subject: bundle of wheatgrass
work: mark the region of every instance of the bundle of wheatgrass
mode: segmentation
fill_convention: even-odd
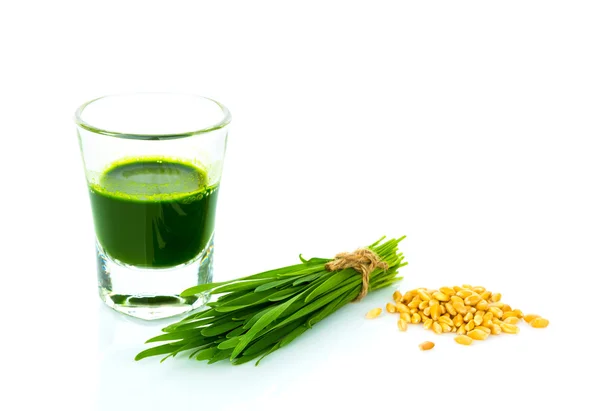
[[[385,236],[374,244],[351,253],[340,253],[333,259],[313,258],[306,260],[300,255],[301,263],[226,282],[199,285],[185,290],[181,296],[188,296],[209,291],[213,294],[224,294],[215,301],[207,304],[209,308],[186,318],[163,329],[164,334],[150,339],[146,343],[169,342],[143,351],[136,356],[136,360],[157,355],[166,355],[163,360],[184,351],[193,350],[189,357],[200,361],[205,360],[211,363],[227,359],[234,364],[241,364],[260,357],[256,364],[267,355],[288,344],[314,325],[350,302],[360,300],[367,292],[386,287],[402,279],[397,276],[398,269],[406,264],[402,253],[398,252],[398,244],[404,237],[383,242]]]

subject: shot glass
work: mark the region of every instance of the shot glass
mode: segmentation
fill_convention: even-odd
[[[195,95],[171,93],[135,93],[101,97],[83,104],[76,112],[75,119],[91,204],[96,241],[98,284],[100,297],[110,307],[122,313],[148,320],[174,316],[202,306],[209,298],[208,294],[183,298],[178,294],[188,287],[212,281],[215,220],[219,188],[231,115],[227,108],[215,100]]]

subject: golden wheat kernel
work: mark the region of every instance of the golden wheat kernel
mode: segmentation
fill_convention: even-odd
[[[488,303],[485,299],[481,299],[476,305],[476,307],[478,310],[487,311],[488,307]]]
[[[490,291],[486,291],[480,294],[482,298],[482,299],[487,300],[489,300],[491,296],[491,292]]]
[[[472,295],[465,298],[464,300],[466,305],[471,306],[475,306],[480,300],[481,302],[481,297],[477,294],[472,294]]]
[[[427,292],[425,289],[419,289],[418,288],[417,293],[421,299],[421,300],[425,301],[429,301],[431,298],[431,297]]]
[[[421,301],[416,299],[417,297],[414,299],[409,303],[406,305],[410,308],[418,308],[419,305]]]
[[[468,311],[466,306],[461,302],[453,302],[452,305],[455,310],[459,313],[463,315],[467,314]]]
[[[445,333],[451,332],[453,327],[448,325],[449,324],[444,323],[440,323],[441,328],[442,326],[442,331]]]
[[[520,319],[524,317],[524,316],[523,312],[519,309],[514,309],[513,311],[517,316]]]
[[[451,327],[455,325],[454,324],[452,320],[448,317],[443,316],[439,318],[438,322],[441,324],[445,324]]]
[[[441,287],[439,291],[443,293],[449,297],[455,295],[456,293],[457,292],[453,289],[449,287]]]
[[[407,312],[404,312],[400,313],[400,318],[402,319],[408,323],[411,321],[411,314]]]
[[[503,314],[503,312],[500,308],[496,307],[489,307],[488,310],[488,312],[492,313],[492,315],[496,318],[502,318]]]
[[[427,301],[423,301],[419,304],[418,308],[419,310],[423,310],[430,305],[428,303]]]
[[[430,307],[426,307],[423,311],[423,315],[424,314],[429,317],[430,316],[430,312],[431,308]]]
[[[519,329],[516,325],[505,323],[501,323],[500,326],[501,328],[504,333],[515,334],[519,333]]]
[[[438,301],[445,302],[450,300],[450,296],[447,295],[439,291],[433,294],[433,297],[437,299]]]
[[[469,290],[463,289],[456,293],[457,296],[462,298],[465,299],[470,296],[473,295],[473,292]]]
[[[396,303],[396,312],[402,313],[403,312],[409,312],[410,309],[405,304],[401,303]]]
[[[472,320],[474,316],[473,317],[473,313],[469,312],[465,314],[463,318],[463,321],[467,323],[471,320]]]
[[[493,324],[499,325],[503,322],[497,318],[493,318],[492,321]]]
[[[414,297],[410,299],[406,305],[412,301],[416,300],[415,299],[419,301],[419,302],[424,301],[421,298],[421,297],[417,291],[416,289],[415,292],[413,296]]]
[[[480,325],[483,323],[483,316],[479,315],[480,314],[475,314],[473,321],[474,321],[475,325],[479,326]]]
[[[513,311],[506,311],[503,313],[502,320],[504,320],[510,317],[516,317],[518,320],[518,314]]]
[[[493,324],[492,320],[486,320],[484,317],[484,320],[482,324],[482,326],[486,327],[491,329],[493,325]]]
[[[419,347],[422,351],[431,350],[435,345],[433,342],[427,341],[420,344],[419,343]]]
[[[491,334],[494,335],[499,335],[501,332],[502,331],[500,326],[496,324],[491,324],[491,326],[489,327],[487,327],[491,329]]]
[[[433,320],[429,318],[426,318],[423,323],[423,327],[427,330],[431,328],[433,324]]]
[[[486,327],[482,326],[477,326],[476,325],[475,330],[479,330],[478,329],[483,331],[489,334],[491,334],[491,328]]]
[[[434,299],[433,299],[429,301],[429,306],[432,307],[435,305],[439,305],[439,301]]]
[[[465,330],[468,332],[474,329],[475,328],[475,324],[474,320],[470,320],[465,327]]]
[[[445,315],[447,311],[446,310],[446,309],[444,305],[440,305],[440,309],[439,307],[440,312],[443,316],[444,313]]]
[[[430,307],[430,311],[431,317],[433,320],[437,320],[439,318],[440,314],[440,305],[438,304]]]
[[[457,315],[457,311],[456,310],[452,305],[452,304],[448,302],[444,304],[445,308],[446,308],[446,312],[453,316],[455,316]]]
[[[549,320],[539,317],[534,319],[530,322],[530,325],[534,328],[546,328],[549,324]]]
[[[393,293],[393,300],[396,302],[401,302],[402,296],[401,292],[397,290]]]
[[[433,331],[437,334],[441,334],[443,331],[441,326],[438,322],[434,321],[432,327]]]
[[[398,320],[397,324],[400,331],[406,331],[408,327],[408,323],[405,320],[401,319],[399,320]]]
[[[465,335],[475,340],[485,340],[489,335],[488,333],[482,330],[478,329],[475,329],[470,331]]]
[[[463,284],[462,287],[464,289],[472,290],[473,288],[473,286],[468,284]]]
[[[409,302],[413,299],[415,294],[414,291],[409,291],[403,295],[401,301],[402,302],[406,304]]]
[[[529,314],[524,316],[524,320],[528,323],[532,323],[530,322],[537,318],[540,318],[540,316],[536,314]]]
[[[396,306],[392,303],[387,303],[386,306],[386,311],[389,313],[395,313],[396,311]]]
[[[470,306],[467,307],[468,312],[470,312],[474,314],[475,314],[477,310],[476,307]]]
[[[502,310],[505,312],[512,312],[512,309],[510,305],[506,304],[502,307]]]
[[[462,345],[471,345],[473,340],[472,338],[465,335],[459,335],[454,338],[454,339],[456,342]]]
[[[493,293],[490,298],[492,301],[493,302],[498,302],[500,301],[502,296],[501,293]]]
[[[479,294],[480,294],[486,291],[485,287],[481,286],[475,286],[474,288],[473,286],[473,291]]]
[[[463,324],[459,326],[456,332],[459,335],[463,335],[467,332],[465,328],[466,326],[467,325],[463,323]]]
[[[494,316],[492,312],[488,311],[487,313],[486,311],[483,317],[485,322],[486,321],[491,320]]]
[[[488,304],[488,308],[497,308],[501,309],[506,305],[502,302],[492,302]]]
[[[366,318],[368,319],[372,319],[377,317],[382,313],[382,309],[380,308],[376,308],[371,310],[366,314]]]
[[[410,314],[418,313],[419,310],[416,308],[411,308],[409,312],[410,312]]]
[[[515,317],[507,317],[504,321],[505,323],[514,325],[518,324],[519,320],[519,318]]]
[[[461,314],[457,314],[453,319],[453,322],[456,327],[460,327],[463,323],[463,317]]]
[[[458,286],[454,286],[452,287],[455,292],[459,292],[462,288],[463,287]]]
[[[413,313],[411,317],[411,323],[416,324],[420,322],[421,322],[421,316],[417,313]]]
[[[464,300],[460,297],[456,295],[454,295],[450,297],[450,301],[453,303],[457,303],[464,304]]]

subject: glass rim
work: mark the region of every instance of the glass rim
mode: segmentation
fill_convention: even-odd
[[[74,120],[77,126],[94,133],[118,138],[144,140],[153,140],[176,139],[189,137],[207,133],[224,128],[231,122],[231,115],[229,110],[221,103],[211,98],[192,93],[170,92],[132,92],[124,93],[110,94],[95,98],[84,103],[78,107],[75,113]],[[161,133],[155,134],[133,133],[125,133],[112,130],[107,130],[88,123],[82,119],[82,115],[86,107],[99,100],[112,97],[128,96],[145,95],[143,94],[166,95],[174,95],[194,97],[210,101],[216,104],[221,110],[223,115],[220,121],[204,128],[182,132],[174,133]]]

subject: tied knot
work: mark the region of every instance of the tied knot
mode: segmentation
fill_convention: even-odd
[[[360,248],[353,252],[349,253],[345,252],[337,254],[333,260],[325,264],[325,268],[329,271],[335,271],[347,268],[352,268],[361,274],[362,278],[362,288],[358,296],[354,301],[360,301],[368,292],[370,275],[376,268],[380,268],[384,270],[388,270],[388,264],[380,259],[376,253],[366,248]]]

